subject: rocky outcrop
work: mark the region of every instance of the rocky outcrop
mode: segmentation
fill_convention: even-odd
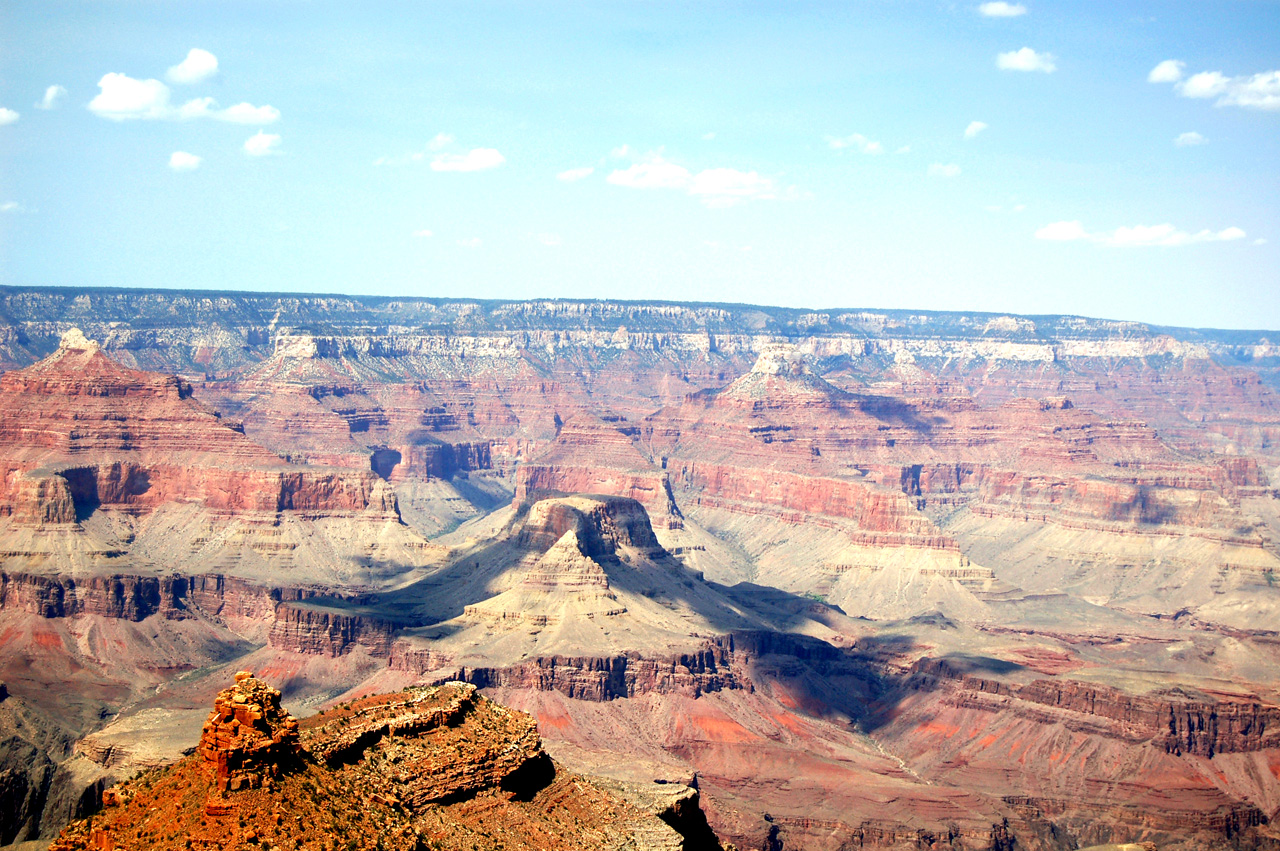
[[[530,508],[518,538],[518,545],[535,550],[547,550],[556,545],[567,532],[573,532],[582,554],[598,560],[614,559],[620,547],[632,548],[647,554],[661,555],[665,552],[655,535],[644,508],[636,500],[614,496],[577,496],[541,500]]]
[[[659,814],[559,769],[544,752],[533,719],[479,696],[473,687],[459,683],[370,697],[336,707],[299,724],[278,708],[278,692],[243,671],[233,688],[220,693],[196,753],[170,767],[150,772],[103,794],[105,809],[91,820],[74,823],[51,844],[52,851],[105,851],[143,847],[167,851],[196,847],[342,847],[371,851],[384,848],[431,848],[454,851],[486,847],[545,849],[568,847],[634,848],[638,851],[716,850],[720,847],[697,808],[696,794],[680,796]],[[679,827],[673,829],[660,815],[670,815]]]
[[[280,692],[248,672],[236,673],[234,686],[220,692],[215,700],[214,709],[205,723],[196,752],[213,776],[215,787],[221,791],[236,791],[269,785],[283,773],[297,767],[299,762],[298,721],[280,707]]]
[[[914,664],[909,682],[916,688],[956,687],[972,695],[990,695],[1013,699],[1016,703],[998,706],[1052,722],[1053,716],[1038,715],[1033,707],[1047,707],[1086,719],[1096,719],[1107,734],[1134,743],[1148,743],[1174,755],[1213,756],[1220,753],[1244,753],[1280,748],[1280,706],[1238,698],[1203,699],[1190,695],[1149,694],[1141,695],[1127,694],[1119,690],[1063,678],[1039,679],[1021,686],[976,676],[950,660],[925,658]],[[996,706],[980,698],[961,698],[977,708]]]
[[[333,608],[326,608],[304,603],[280,603],[275,608],[268,640],[271,647],[296,653],[336,658],[347,653],[357,645],[366,649],[372,656],[389,657],[396,627],[390,622],[374,617]]]

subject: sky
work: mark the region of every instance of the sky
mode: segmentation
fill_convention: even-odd
[[[342,3],[266,1],[74,2],[7,0],[0,5],[0,284],[47,286],[115,286],[489,298],[612,298],[713,301],[818,308],[894,308],[1081,315],[1195,327],[1280,329],[1280,2],[912,2],[483,2]]]

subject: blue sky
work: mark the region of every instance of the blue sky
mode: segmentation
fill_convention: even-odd
[[[104,285],[504,298],[569,297],[684,299],[790,305],[1072,313],[1182,325],[1280,329],[1280,3],[973,2],[723,3],[380,3],[372,10],[321,2],[10,2],[0,20],[0,282],[25,285]]]

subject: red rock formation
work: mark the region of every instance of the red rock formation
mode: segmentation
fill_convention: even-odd
[[[169,502],[198,501],[215,510],[229,513],[294,511],[309,515],[373,511],[388,517],[397,516],[394,498],[371,472],[358,473],[297,467],[253,442],[191,398],[191,386],[177,377],[124,368],[106,357],[97,345],[70,331],[57,352],[34,366],[0,375],[0,514],[27,524],[66,524],[102,506],[144,512]]]
[[[235,684],[219,693],[212,712],[204,726],[196,752],[213,775],[216,789],[232,791],[262,787],[296,765],[299,759],[298,721],[280,707],[280,692],[253,676],[252,672],[240,672],[235,675]]]

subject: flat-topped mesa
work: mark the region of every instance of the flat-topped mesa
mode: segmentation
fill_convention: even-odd
[[[260,788],[296,765],[300,757],[298,722],[280,706],[280,692],[248,671],[236,673],[234,686],[220,692],[215,700],[214,709],[205,723],[197,752],[214,776],[217,789],[227,791]]]
[[[664,550],[654,534],[647,512],[638,501],[625,497],[601,495],[576,495],[539,500],[530,508],[518,537],[519,545],[539,550],[550,550],[570,531],[575,533],[577,548],[582,554],[598,561],[615,559],[619,548],[637,549],[648,555],[665,554]]]

